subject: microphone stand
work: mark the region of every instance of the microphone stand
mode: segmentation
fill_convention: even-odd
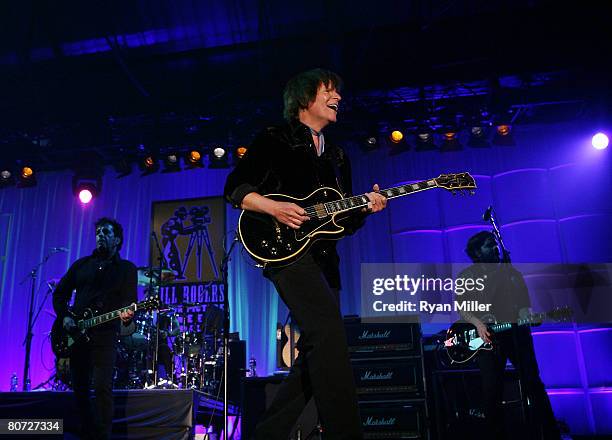
[[[23,285],[29,278],[31,282],[30,287],[30,296],[28,310],[28,318],[26,330],[26,335],[23,344],[25,347],[25,354],[23,380],[23,391],[30,391],[27,389],[30,381],[29,376],[31,350],[31,346],[33,335],[33,327],[38,316],[38,312],[36,318],[33,317],[34,302],[38,269],[46,263],[54,252],[49,252],[43,259],[42,261],[32,268],[29,274],[25,276],[23,280],[18,284]]]
[[[522,410],[528,428],[531,428],[531,416],[529,410],[529,400],[523,386],[523,375],[521,355],[519,351],[519,344],[517,332],[519,326],[515,326],[512,336],[513,343],[516,351],[516,363],[514,366],[519,372],[518,376]],[[483,220],[489,222],[493,228],[492,232],[501,249],[502,255],[501,264],[511,264],[510,254],[509,250],[505,247],[495,216],[494,210],[492,206],[489,206],[483,216]]]
[[[228,267],[232,251],[239,240],[237,234],[236,234],[229,248],[224,254],[221,264],[221,269],[222,283],[224,291],[224,308],[223,341],[224,367],[223,378],[224,376],[224,388],[223,392],[224,396],[224,440],[228,440],[229,419],[228,408],[228,363],[229,341],[230,315],[228,294],[229,290],[228,281]]]
[[[160,314],[158,309],[157,314],[156,325],[155,348],[153,364],[153,373],[154,387],[158,387],[158,354],[159,346],[160,324]],[[155,231],[152,231],[151,235],[158,251],[158,260],[159,264],[158,268],[158,283],[161,283],[162,277],[162,270],[164,266],[164,262],[167,266],[167,262],[160,245]],[[157,294],[159,298],[160,291],[159,290],[161,286],[158,284],[157,288],[158,288]],[[153,277],[151,275],[150,280],[150,288],[152,288],[152,281]],[[153,275],[153,268],[151,268],[151,271]],[[169,375],[170,371],[165,373]]]
[[[493,228],[492,232],[496,239],[501,249],[502,253],[502,263],[510,263],[510,253],[504,244],[499,228],[498,228],[494,210],[492,206],[489,206],[485,212],[483,216],[483,220],[489,222]]]

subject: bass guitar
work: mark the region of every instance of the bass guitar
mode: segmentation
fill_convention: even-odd
[[[341,225],[341,221],[352,214],[367,206],[370,201],[365,194],[346,198],[334,188],[323,187],[314,191],[304,199],[282,194],[269,194],[264,196],[276,201],[296,203],[305,210],[309,220],[305,222],[296,230],[278,222],[274,217],[266,214],[243,210],[238,221],[238,235],[246,250],[258,264],[267,267],[277,267],[289,265],[301,258],[315,241],[321,239],[337,240],[345,236],[345,228]],[[443,174],[436,178],[403,185],[378,191],[388,199],[392,199],[435,188],[447,189],[454,194],[468,189],[472,195],[476,185],[474,178],[467,172],[457,174]]]
[[[485,350],[489,351],[494,348],[493,344],[485,342],[478,334],[476,327],[469,323],[458,321],[453,324],[447,331],[446,338],[444,342],[444,346],[452,364],[460,364],[468,362],[477,355],[480,350]],[[519,320],[514,324],[509,322],[495,323],[494,318],[487,321],[494,321],[487,325],[489,332],[493,334],[504,332],[516,325],[528,325],[533,326],[541,324],[544,320],[548,320],[558,322],[564,321],[571,317],[571,309],[566,306],[561,308],[556,308],[548,312],[531,314]]]
[[[121,312],[141,310],[141,309],[148,310],[159,308],[160,302],[158,297],[151,297],[143,301],[106,313],[97,315],[90,309],[86,309],[84,313],[78,316],[70,311],[68,316],[72,317],[76,323],[76,327],[69,331],[64,328],[63,323],[63,317],[57,317],[54,322],[51,332],[51,344],[53,352],[58,358],[65,358],[69,356],[76,344],[80,344],[89,341],[88,329],[111,321],[115,319],[119,318]]]

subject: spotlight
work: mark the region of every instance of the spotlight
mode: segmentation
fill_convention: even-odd
[[[402,131],[398,130],[393,130],[388,138],[390,142],[389,146],[391,147],[389,153],[391,156],[406,152],[410,149],[410,145],[408,144],[407,140]]]
[[[238,159],[242,159],[247,152],[248,151],[247,147],[243,146],[238,146],[235,151],[235,155]]]
[[[391,142],[395,143],[396,144],[400,143],[404,138],[404,136],[402,132],[398,130],[395,130],[391,132],[390,137]]]
[[[416,151],[426,151],[435,150],[436,146],[434,143],[434,137],[432,132],[427,128],[422,128],[417,132],[416,141]]]
[[[366,151],[370,151],[375,150],[378,146],[378,141],[377,137],[372,135],[373,136],[367,136],[363,141],[361,144],[362,149]]]
[[[113,166],[117,174],[116,178],[121,178],[131,174],[132,170],[132,163],[126,158],[122,158],[113,164]]]
[[[474,126],[472,127],[471,128],[471,135],[476,138],[482,138],[484,135],[484,131],[483,127],[479,126]]]
[[[486,128],[480,125],[475,125],[470,128],[470,134],[468,142],[468,146],[475,148],[486,148],[491,146],[487,138]]]
[[[213,154],[216,159],[221,159],[226,155],[226,151],[225,149],[221,147],[218,147],[213,150]]]
[[[14,184],[15,180],[13,173],[8,169],[2,169],[2,171],[0,171],[0,188],[5,187],[11,186]]]
[[[510,134],[511,130],[511,126],[506,124],[501,124],[496,127],[496,132],[501,136],[507,136]]]
[[[493,144],[503,146],[514,146],[515,144],[512,134],[512,129],[510,125],[501,123],[497,125],[493,139]]]
[[[17,186],[21,188],[32,187],[36,185],[36,175],[34,170],[30,165],[25,165],[21,167],[18,178],[19,180]]]
[[[164,168],[163,172],[166,173],[176,172],[180,172],[181,170],[178,153],[174,152],[170,152],[165,156],[164,161]]]
[[[28,179],[33,177],[34,172],[32,168],[27,166],[23,166],[21,170],[21,177],[24,179]]]
[[[146,156],[142,157],[139,163],[139,167],[142,172],[142,176],[153,174],[159,170],[159,164],[154,154],[147,154]]]
[[[93,198],[93,196],[92,192],[88,189],[81,189],[78,194],[78,197],[82,204],[86,204],[90,203]]]
[[[209,155],[209,168],[227,168],[229,167],[227,150],[222,147],[218,146],[213,149]]]
[[[443,139],[448,142],[452,142],[457,140],[457,132],[455,131],[450,131],[443,133]]]
[[[372,151],[380,147],[379,134],[379,128],[377,124],[368,124],[364,129],[364,130],[361,134],[361,140],[359,143],[360,148],[365,152]]]
[[[196,149],[192,149],[187,153],[186,158],[186,163],[190,168],[203,167],[202,153],[198,150]]]
[[[462,149],[461,145],[458,138],[458,131],[453,128],[447,128],[442,134],[442,139],[443,141],[440,147],[440,151],[457,151]]]
[[[102,187],[102,180],[100,175],[93,175],[96,173],[87,173],[78,173],[73,176],[72,184],[73,194],[78,198],[82,205],[86,205],[92,202],[92,200],[100,194]]]
[[[592,137],[592,145],[595,149],[602,150],[607,148],[609,144],[609,139],[607,135],[601,132],[599,132]]]

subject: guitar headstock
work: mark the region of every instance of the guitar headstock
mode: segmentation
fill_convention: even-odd
[[[437,178],[434,179],[439,187],[449,190],[455,195],[458,192],[463,195],[465,191],[472,195],[477,187],[474,178],[468,173],[459,173],[455,174],[442,174]]]
[[[159,297],[157,296],[151,296],[142,301],[137,304],[137,309],[153,310],[159,308],[161,303]]]

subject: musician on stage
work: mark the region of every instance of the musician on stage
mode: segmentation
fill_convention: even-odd
[[[68,330],[75,328],[75,321],[68,313],[68,303],[75,289],[73,312],[80,316],[87,308],[95,309],[97,314],[109,312],[137,302],[137,269],[133,263],[120,258],[119,254],[123,241],[123,229],[119,223],[109,218],[101,218],[95,224],[96,248],[92,254],[76,261],[60,281],[53,295],[53,305],[58,318],[63,317],[64,328]],[[73,389],[82,424],[82,438],[91,439],[110,439],[112,427],[113,409],[112,382],[116,354],[115,347],[120,325],[128,325],[133,317],[133,311],[120,313],[121,324],[117,319],[93,328],[89,330],[90,342],[75,345],[70,358]],[[89,389],[92,377],[96,400],[95,411],[92,407]]]
[[[548,396],[540,377],[530,329],[528,325],[514,326],[511,330],[493,334],[487,328],[484,314],[466,312],[461,312],[462,318],[476,327],[479,337],[494,347],[492,351],[480,350],[477,359],[481,374],[488,433],[487,438],[496,439],[507,439],[502,404],[504,385],[504,372],[508,358],[519,373],[522,388],[533,404],[532,424],[528,428],[534,439],[559,440],[560,435]],[[466,252],[474,264],[462,271],[458,278],[484,278],[484,291],[477,294],[480,302],[492,304],[491,311],[497,322],[516,322],[521,318],[526,318],[530,313],[530,301],[527,287],[522,274],[510,264],[507,255],[501,258],[497,241],[491,232],[481,231],[470,238],[467,243]]]
[[[349,361],[344,329],[338,297],[340,287],[339,260],[334,241],[317,241],[301,259],[287,267],[264,270],[264,275],[272,281],[300,330],[299,355],[256,431],[256,438],[263,440],[287,440],[292,427],[308,401],[314,397],[324,432],[322,437],[327,440],[362,439],[362,434],[353,375]],[[350,163],[346,153],[327,138],[322,131],[328,124],[336,122],[341,99],[340,92],[341,80],[337,74],[323,69],[314,69],[299,74],[288,82],[284,91],[284,125],[265,128],[254,140],[247,153],[228,177],[225,188],[225,197],[235,207],[270,215],[283,224],[296,229],[309,220],[304,210],[295,203],[275,201],[262,196],[269,193],[280,193],[296,197],[305,197],[318,188],[325,186],[336,188],[347,197],[352,191]],[[368,194],[370,212],[381,211],[386,205],[386,198],[377,193],[379,187],[374,184],[374,191]],[[359,211],[343,225],[351,233],[361,227],[367,214]]]

